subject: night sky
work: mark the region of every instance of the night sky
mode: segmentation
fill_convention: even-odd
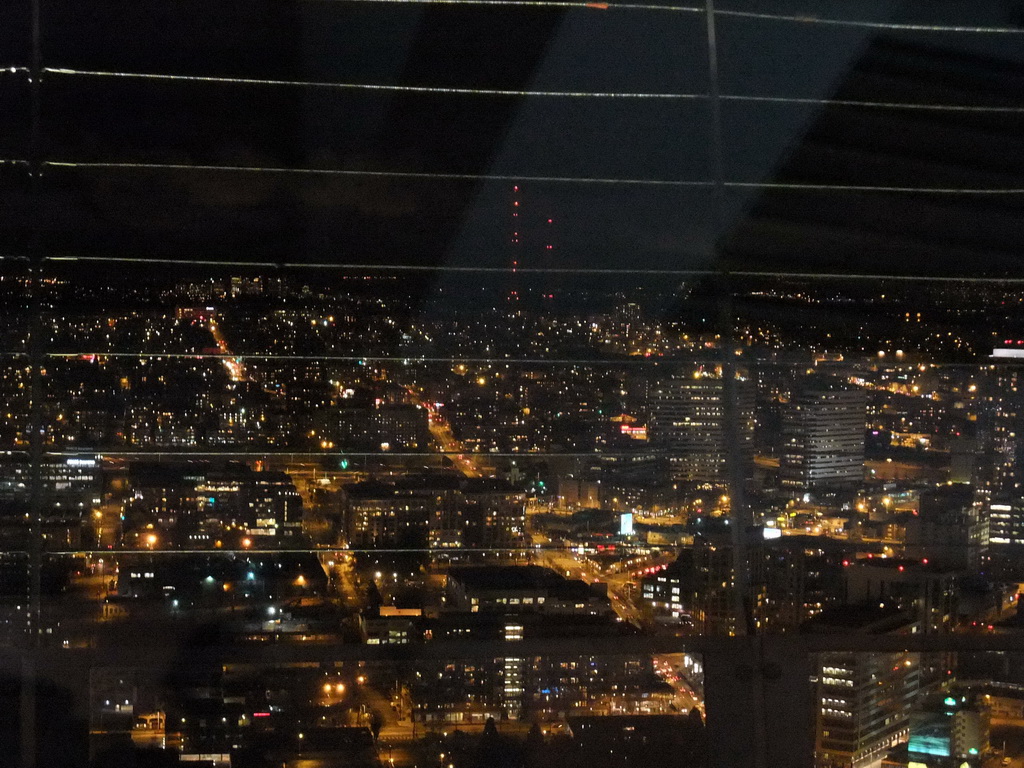
[[[503,267],[509,265],[513,179],[521,179],[521,266],[538,268],[699,269],[722,263],[742,270],[1014,274],[1022,232],[1023,195],[918,195],[906,193],[728,189],[718,227],[712,189],[671,183],[713,180],[713,121],[704,98],[610,98],[426,93],[100,77],[49,72],[43,79],[42,157],[52,161],[149,163],[505,176],[509,179],[397,178],[205,171],[45,167],[39,202],[39,244],[47,255],[282,262]],[[729,0],[716,5],[722,94],[795,97],[833,103],[773,103],[726,100],[722,109],[724,176],[729,181],[990,188],[1024,187],[1024,114],[844,107],[834,99],[1024,108],[1024,16],[1017,2],[838,2]],[[148,0],[130,2],[43,0],[43,57],[47,67],[77,70],[502,90],[700,94],[709,90],[704,16],[669,3],[661,9],[468,6],[308,0],[239,3]],[[29,245],[33,208],[23,167],[0,167],[0,244],[5,255],[23,255]],[[28,157],[28,94],[25,73],[0,73],[0,158]],[[0,7],[0,66],[28,64],[27,1]],[[809,23],[807,16],[848,21],[1000,27],[1001,33],[947,32]],[[669,184],[623,184],[528,180],[530,176],[657,181]],[[735,12],[791,14],[796,20],[752,18]]]

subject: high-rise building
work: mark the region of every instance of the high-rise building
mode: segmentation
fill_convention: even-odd
[[[988,509],[988,518],[989,534],[987,554],[994,576],[1015,580],[1024,573],[1024,498],[994,498]]]
[[[816,681],[818,705],[816,736],[816,768],[859,768],[878,764],[888,750],[907,739],[909,732],[911,707],[920,687],[920,654],[903,652],[855,653],[830,652],[819,654]],[[809,631],[902,634],[914,631],[914,623],[896,608],[881,608],[876,605],[847,606],[823,612],[808,625]]]
[[[959,611],[958,571],[927,562],[890,558],[862,558],[843,569],[845,577],[845,600],[850,606],[869,605],[881,605],[898,609],[917,623],[917,632],[931,634],[951,632],[957,622]]]
[[[1005,501],[995,501],[989,506],[990,514],[989,518],[990,534],[989,540],[991,545],[1024,547],[1024,504]]]
[[[866,397],[864,390],[834,378],[816,376],[808,379],[794,391],[789,406],[784,413],[782,434],[783,442],[780,463],[780,480],[784,487],[803,492],[822,493],[854,489],[862,483],[865,445],[864,435],[865,429]]]
[[[1012,366],[996,366],[992,373],[985,399],[988,405],[985,422],[988,429],[983,431],[987,452],[991,459],[987,483],[991,501],[989,508],[989,553],[993,575],[1001,578],[1016,579],[1024,570],[1021,565],[1024,552],[1024,422],[1024,386],[1019,369]],[[993,357],[1015,357],[1020,353],[1018,349],[1007,352],[998,348],[993,351]]]
[[[698,634],[731,635],[736,632],[733,549],[730,535],[724,531],[706,534],[700,533],[694,536],[692,545],[682,548],[676,560],[666,568],[642,580],[642,595],[664,622],[688,625]]]
[[[838,602],[842,593],[844,562],[849,562],[853,555],[849,543],[821,536],[799,535],[765,540],[751,552],[752,571],[751,580],[762,599],[756,607],[755,620],[770,632],[797,631],[802,624]]]
[[[1020,495],[1024,484],[1024,423],[1024,383],[1018,370],[1014,368],[998,368],[993,374],[990,388],[985,399],[989,406],[985,420],[988,429],[984,430],[988,451],[992,459],[989,485],[994,495]]]
[[[735,393],[735,414],[737,419],[738,445],[729,446],[729,430],[727,426],[724,381],[720,372],[708,367],[701,367],[689,373],[675,375],[657,382],[652,393],[652,440],[668,455],[670,475],[674,481],[701,484],[725,485],[728,481],[727,457],[731,448],[736,450],[743,478],[750,478],[753,464],[754,388],[747,376],[737,375]]]
[[[969,484],[952,484],[921,492],[918,514],[910,517],[906,523],[905,553],[907,557],[926,561],[953,569],[979,571],[986,557],[990,535],[989,518],[975,501],[974,490]]]

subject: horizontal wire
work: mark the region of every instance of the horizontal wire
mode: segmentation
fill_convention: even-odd
[[[715,8],[713,14],[723,16],[749,19],[830,26],[840,26],[897,31],[996,34],[1024,34],[1024,28],[977,25],[955,25],[825,18],[808,15],[785,14],[724,9]],[[354,4],[365,3],[377,5],[400,4],[446,6],[539,7],[570,9],[644,11],[658,11],[693,14],[706,14],[705,7],[643,3],[597,2],[575,2],[567,0],[325,0],[325,2]]]
[[[1024,34],[1024,28],[975,25],[954,25],[838,19],[803,15],[745,11],[716,8],[711,12],[715,15],[750,19],[830,26],[842,26],[895,31],[994,34]],[[702,14],[707,11],[702,7],[671,6],[644,4],[630,4],[595,2],[554,2],[547,0],[346,0],[350,2],[388,3],[393,2],[419,4],[445,4],[546,6],[572,8],[588,8],[624,10],[658,10]]]
[[[237,173],[263,173],[277,175],[296,175],[427,179],[478,181],[482,180],[520,182],[557,183],[579,183],[611,185],[687,187],[709,187],[714,184],[710,181],[664,180],[657,179],[545,176],[435,172],[420,172],[298,168],[257,166],[226,166],[199,164],[168,163],[44,161],[43,165],[48,167],[105,170],[156,170]]]
[[[1017,195],[1024,194],[1024,187],[991,188],[965,187],[929,187],[812,183],[802,182],[747,182],[725,181],[724,186],[729,188],[744,189],[770,189],[788,191],[868,192],[953,195]]]
[[[997,284],[1023,284],[1024,277],[1000,276],[938,276],[873,273],[849,273],[803,272],[760,270],[736,270],[725,267],[714,269],[639,269],[544,267],[496,267],[449,265],[429,265],[344,263],[340,264],[324,263],[186,259],[109,256],[63,256],[44,256],[45,261],[60,262],[74,262],[152,264],[178,265],[199,267],[220,266],[257,268],[265,270],[291,269],[342,270],[377,272],[433,272],[506,274],[517,273],[627,276],[681,276],[685,277],[724,276],[754,278],[800,279],[854,281],[876,281]]]
[[[707,98],[705,94],[696,93],[620,92],[551,91],[398,85],[363,83],[311,81],[209,76],[169,74],[161,74],[82,70],[58,68],[45,68],[45,72],[66,75],[170,81],[181,81],[220,84],[291,86],[329,89],[469,95],[523,97],[606,98],[639,99],[700,100]]]
[[[533,546],[434,548],[425,547],[407,548],[386,547],[376,548],[361,547],[355,548],[346,548],[338,546],[278,549],[233,549],[223,548],[201,549],[102,549],[50,550],[42,552],[44,557],[55,558],[73,557],[86,555],[93,556],[120,557],[201,556],[217,557],[228,556],[240,556],[265,557],[277,555],[340,554],[363,555],[423,554],[456,556],[472,553],[525,554],[533,552],[548,553],[572,552],[578,554],[580,548],[593,550],[597,543]],[[655,545],[616,541],[612,543],[615,549],[606,554],[659,550],[678,551],[678,545]],[[886,559],[858,558],[852,566],[885,566]],[[821,537],[831,545],[844,544],[854,548],[856,543],[843,539]],[[964,545],[949,545],[935,544],[932,548],[960,552],[964,551]],[[603,576],[623,576],[645,568],[627,568]],[[781,536],[777,541],[800,537],[802,533]],[[22,551],[10,551],[1,554],[23,557]],[[884,542],[866,542],[867,545],[880,545]],[[901,558],[892,558],[894,568]]]
[[[807,361],[784,361],[746,357],[738,358],[740,365],[753,369],[782,368],[801,370],[811,367],[819,369],[834,368],[841,369],[866,370],[879,367],[892,371],[916,371],[922,363],[920,359],[910,356],[909,360],[893,361],[879,359],[866,353],[861,353],[865,356],[854,359]],[[991,369],[1014,370],[1024,368],[1024,359],[1009,357],[996,357],[983,353],[977,353],[984,356],[972,362],[926,362],[927,367],[938,370],[976,370]],[[577,367],[585,366],[619,368],[631,367],[641,361],[611,361],[607,363],[600,361],[574,361],[570,363],[560,362],[556,364]],[[710,356],[700,360],[659,360],[658,364],[668,367],[677,366],[681,367],[706,364],[711,360]],[[519,361],[500,360],[495,363],[515,364]],[[389,451],[385,455],[404,455]],[[457,454],[470,452],[463,450],[453,452]],[[380,452],[371,452],[370,455],[376,455]],[[51,392],[55,396],[61,393]],[[528,364],[537,365],[536,361]]]
[[[396,4],[401,5],[514,7],[530,7],[593,10],[632,11],[658,11],[699,15],[707,13],[705,7],[645,3],[595,2],[560,0],[325,0],[325,2],[354,4],[365,3],[376,5]],[[785,14],[724,9],[713,9],[714,15],[749,19],[830,26],[841,26],[898,31],[940,32],[994,34],[1024,34],[1024,28],[975,25],[952,25],[825,18],[808,15]]]
[[[672,269],[625,269],[520,267],[498,267],[443,265],[397,265],[350,263],[345,264],[289,262],[264,262],[221,260],[200,260],[165,258],[98,256],[65,256],[44,256],[45,261],[62,262],[102,262],[181,265],[199,266],[261,267],[268,269],[328,269],[362,271],[445,272],[468,273],[490,273],[506,275],[512,273],[567,274],[626,275],[652,275],[705,276],[721,274],[721,270],[703,269],[692,270]]]
[[[1024,277],[1000,276],[989,277],[972,275],[956,276],[926,276],[877,273],[835,274],[816,272],[779,272],[746,270],[748,271],[729,271],[727,275],[739,277],[774,277],[782,279],[843,280],[856,281],[869,281],[912,282],[990,284],[1024,284]]]
[[[916,23],[910,23],[824,18],[808,15],[797,15],[724,9],[714,9],[715,15],[748,19],[796,23],[873,29],[897,31],[996,34],[1024,34],[1024,27],[1001,27],[970,25],[951,25]]]
[[[856,357],[850,357],[848,352],[843,360],[817,360],[793,361],[747,356],[737,358],[741,366],[753,369],[776,368],[804,369],[810,367],[822,369],[831,368],[864,370],[880,367],[892,371],[916,371],[922,363],[933,369],[952,370],[975,370],[992,369],[1015,370],[1024,367],[1024,358],[994,356],[979,351],[977,360],[965,361],[923,361],[911,354],[904,360],[880,359],[868,352],[862,352]],[[587,367],[629,368],[641,363],[641,360],[629,360],[520,361],[509,359],[499,359],[489,363],[497,366],[518,364],[537,365],[549,362],[553,364],[575,367]],[[707,364],[711,355],[704,358],[682,359],[659,359],[653,363],[654,367],[663,366],[667,368]],[[445,359],[444,365],[457,361]],[[320,358],[309,357],[307,361],[316,361]],[[390,450],[386,455],[400,455]],[[467,453],[463,450],[454,453]],[[1,456],[5,449],[0,449]],[[369,455],[377,455],[377,451]]]
[[[75,360],[82,357],[107,357],[124,359],[175,360],[256,360],[266,362],[392,362],[412,365],[431,364],[451,365],[455,364],[488,365],[537,365],[631,367],[639,365],[658,366],[685,366],[705,363],[715,355],[712,351],[703,357],[647,357],[638,355],[620,358],[524,358],[412,357],[373,355],[321,355],[269,354],[265,353],[220,355],[196,353],[94,352],[47,352],[47,358],[62,360]],[[749,348],[749,355],[736,358],[747,364],[802,367],[809,365],[849,365],[853,363],[874,364],[878,361],[869,352],[864,359],[836,361],[780,361],[753,357],[758,351],[757,347]],[[971,365],[986,366],[999,363],[1010,366],[1024,365],[1024,359],[1006,357],[986,359],[973,363],[938,362],[935,366]],[[28,357],[23,353],[11,353],[11,357]],[[904,363],[913,369],[919,364]],[[901,365],[897,361],[893,366]]]
[[[635,356],[620,359],[596,358],[565,359],[553,358],[507,358],[443,356],[361,355],[350,355],[246,353],[223,354],[167,352],[113,352],[90,351],[86,352],[45,352],[48,358],[69,359],[92,356],[101,357],[143,359],[177,359],[242,360],[283,361],[378,362],[463,364],[501,364],[614,365],[673,363],[677,362],[688,363],[690,359],[670,358],[650,358]]]
[[[562,552],[594,547],[594,543],[580,544],[547,544],[486,547],[460,547],[452,549],[421,547],[348,547],[337,545],[299,548],[267,549],[248,548],[174,549],[70,549],[48,550],[43,554],[57,556],[64,556],[80,554],[139,555],[143,556],[185,554],[192,555],[259,555],[323,553],[334,554],[429,553],[433,554],[479,552]],[[654,545],[638,542],[614,541],[615,550],[641,550],[664,549],[676,551],[678,545]],[[935,549],[945,549],[962,552],[969,547],[976,548],[980,545],[952,544],[935,543],[928,546]],[[887,559],[899,562],[901,558],[859,558],[855,565],[885,565]],[[846,543],[854,547],[858,542],[823,536],[816,536],[831,543]],[[802,532],[793,534],[785,534],[778,539],[803,538],[810,535]],[[20,550],[9,550],[0,554],[23,555]],[[868,545],[885,543],[880,541],[867,541]],[[627,574],[635,569],[625,568]]]
[[[498,451],[448,450],[438,449],[418,451],[345,450],[341,449],[319,450],[308,450],[281,448],[266,448],[257,450],[240,447],[217,449],[160,446],[149,449],[106,447],[47,449],[43,450],[43,456],[58,457],[100,456],[105,458],[128,457],[294,457],[321,459],[361,457],[366,458],[432,458],[452,456],[462,456],[484,461],[490,458],[517,458],[521,459],[550,457],[596,459],[604,457],[627,458],[645,454],[665,455],[668,450],[664,446],[648,445],[642,450],[613,450],[603,449],[568,451],[543,450],[533,451]],[[3,450],[0,455],[24,454],[28,451]],[[979,369],[990,367],[986,363],[966,367]],[[866,459],[870,462],[882,462],[883,458]],[[908,369],[917,369],[917,365],[908,365]],[[935,365],[931,368],[944,368],[944,365]],[[895,461],[903,460],[892,456]]]
[[[254,548],[238,549],[221,548],[205,549],[167,549],[159,550],[137,549],[89,549],[44,551],[44,556],[108,555],[138,555],[148,557],[166,555],[206,555],[217,556],[224,555],[263,556],[282,554],[382,554],[421,553],[440,554],[489,553],[563,552],[577,550],[581,545],[522,545],[501,547],[460,547],[453,549],[421,547],[401,548],[393,547],[371,548],[366,547],[348,548],[339,546],[275,549],[258,549]],[[666,546],[614,542],[616,550],[640,549],[644,550],[673,548]],[[21,554],[19,551],[3,554]]]
[[[207,83],[303,87],[348,90],[492,96],[678,100],[707,101],[709,96],[703,93],[627,92],[548,91],[375,84],[231,77],[87,70],[60,68],[46,68],[44,72],[74,76],[138,79],[162,81],[183,81]],[[798,97],[721,94],[722,101],[761,103],[784,103],[865,108],[992,113],[997,114],[1024,113],[1024,107],[940,104]]]
[[[201,164],[167,163],[46,161],[42,164],[48,167],[94,170],[151,170],[234,173],[253,174],[332,176],[497,181],[643,186],[688,187],[711,188],[715,182],[708,180],[677,180],[626,178],[535,176],[504,174],[487,174],[321,169],[257,166],[225,166]],[[930,187],[783,182],[725,181],[721,186],[734,189],[770,189],[788,191],[855,192],[979,196],[1024,195],[1024,187],[989,188],[967,187]]]
[[[311,451],[279,449],[273,450],[225,450],[221,451],[186,449],[125,450],[96,448],[92,449],[82,449],[48,450],[43,452],[43,456],[58,457],[101,456],[106,457],[188,457],[192,456],[211,457],[302,457],[319,459],[360,457],[373,458],[388,457],[401,458],[457,456],[471,456],[482,460],[488,458],[538,458],[551,457],[572,458],[629,457],[636,456],[636,452],[614,451],[578,451],[574,452],[542,451],[499,452],[449,451],[357,451],[333,450]]]
[[[1024,107],[941,104],[928,104],[917,102],[901,102],[800,97],[741,95],[742,94],[721,94],[719,98],[723,101],[761,103],[776,103],[880,109],[935,111],[1005,114],[1015,114],[1024,113]]]
[[[574,9],[619,10],[646,10],[703,14],[705,10],[701,7],[662,5],[658,4],[642,4],[607,2],[571,2],[564,0],[325,0],[325,2],[335,2],[385,4],[440,5],[459,6],[463,5],[474,6],[544,7]]]

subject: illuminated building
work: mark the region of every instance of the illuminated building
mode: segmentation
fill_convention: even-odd
[[[1024,473],[1024,383],[1021,379],[1021,372],[1013,367],[1000,368],[993,374],[993,387],[987,399],[990,406],[988,416],[990,426],[989,445],[992,462],[990,486],[994,495],[1018,496],[1024,488],[1022,477]]]
[[[816,768],[860,768],[878,763],[887,751],[908,738],[911,706],[920,686],[919,654],[904,652],[855,653],[850,652],[827,652],[819,655],[815,678],[817,707],[816,720]],[[905,633],[914,627],[897,609],[883,609],[875,606],[846,606],[826,611],[810,622],[808,628],[811,632]]]
[[[1024,573],[1024,507],[1024,498],[995,498],[988,506],[989,543],[988,552],[993,572],[1001,577],[1016,579]]]
[[[982,764],[982,756],[989,748],[989,716],[987,711],[965,695],[953,695],[949,693],[939,693],[931,696],[916,706],[911,716],[908,749],[908,767],[921,768],[976,768]]]
[[[682,548],[677,559],[666,568],[642,579],[642,596],[665,622],[682,624],[692,628],[695,633],[704,634],[733,635],[735,630],[733,550],[730,536],[726,533],[695,534],[692,545]]]
[[[863,389],[849,385],[837,379],[813,377],[797,388],[784,412],[782,434],[783,439],[780,466],[780,479],[783,486],[801,492],[822,493],[856,488],[862,483],[865,443],[866,394]]]
[[[453,568],[448,575],[446,589],[448,609],[466,611],[472,613],[538,613],[554,615],[595,616],[613,616],[613,609],[605,591],[579,580],[568,580],[549,568],[530,566],[477,566]]]
[[[422,636],[422,631],[417,632],[416,626],[423,613],[421,608],[397,608],[393,606],[380,606],[375,613],[362,617],[362,628],[365,642],[369,645],[402,645],[419,640]]]
[[[796,631],[805,622],[838,602],[843,591],[843,563],[852,553],[848,542],[837,541],[828,537],[799,535],[782,537],[763,541],[752,553],[752,579],[764,596],[756,612],[756,620],[769,632]]]
[[[990,514],[989,518],[990,528],[990,544],[994,546],[1019,546],[1024,545],[1024,506],[1020,503],[1009,503],[998,501],[989,505]]]
[[[43,458],[40,468],[40,486],[44,504],[50,508],[51,514],[63,517],[79,514],[100,501],[100,459],[94,455]],[[28,501],[31,482],[30,465],[24,456],[6,456],[0,463],[0,499]]]
[[[332,447],[342,450],[379,450],[386,444],[391,451],[410,451],[423,450],[428,446],[430,437],[427,411],[415,405],[368,402],[363,398],[357,399],[343,399],[327,408],[318,411],[314,417],[316,443],[320,444],[322,448]]]
[[[80,542],[81,523],[92,507],[101,503],[100,459],[93,454],[67,457],[44,457],[39,468],[39,485],[42,510],[43,536],[56,546],[78,546]],[[0,501],[5,502],[16,510],[28,510],[32,480],[28,456],[7,454],[0,463]]]
[[[249,536],[264,537],[287,537],[301,534],[302,512],[302,500],[289,476],[282,472],[255,472],[244,466],[235,466],[227,469],[211,472],[196,486],[198,508],[195,515],[195,523],[211,522],[205,529],[212,532],[196,534],[202,536],[213,536],[213,531],[235,529]]]
[[[989,506],[989,547],[993,572],[1009,579],[1015,579],[1022,573],[1021,556],[1024,551],[1024,484],[1021,477],[1024,472],[1024,384],[1018,368],[1000,366],[993,374],[993,387],[987,399],[989,401],[991,474],[989,483],[992,501]],[[1007,347],[993,350],[993,358],[1020,358],[1023,354],[1018,343],[1008,340]]]
[[[347,486],[343,489],[346,526],[349,543],[355,546],[374,547],[398,546],[409,547],[431,547],[438,550],[455,550],[465,547],[499,549],[520,547],[525,534],[525,495],[506,482],[484,478],[466,478],[454,475],[404,477],[389,483],[370,481]]]
[[[688,374],[679,374],[657,382],[652,392],[651,440],[668,455],[670,475],[674,481],[699,484],[725,485],[727,481],[726,458],[728,452],[723,380],[720,375],[701,368]],[[752,471],[754,420],[754,388],[748,379],[738,376],[736,382],[736,408],[739,425],[738,429],[740,444],[737,448],[743,476],[749,477]]]

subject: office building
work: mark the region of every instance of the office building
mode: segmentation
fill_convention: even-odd
[[[982,567],[987,556],[990,533],[989,517],[975,501],[974,488],[965,484],[952,484],[921,492],[918,514],[909,517],[906,522],[905,556],[952,569],[977,571]]]
[[[863,389],[848,384],[839,379],[824,377],[810,377],[796,388],[783,416],[782,438],[783,442],[780,463],[780,480],[783,487],[799,492],[819,494],[855,489],[862,483],[865,446],[866,395]]]
[[[909,738],[911,706],[920,687],[920,654],[907,652],[878,652],[872,653],[828,652],[819,654],[815,679],[817,701],[815,759],[816,768],[863,768],[877,764],[890,749]],[[896,608],[875,605],[845,606],[825,611],[807,624],[808,632],[829,632],[903,634],[914,631],[915,623]]]
[[[726,422],[726,406],[722,374],[709,367],[702,367],[691,372],[678,374],[657,382],[652,393],[651,439],[667,454],[672,481],[697,484],[726,485],[729,479],[727,461],[731,448],[740,464],[740,473],[746,480],[752,472],[754,420],[754,389],[751,381],[744,376],[736,376],[735,407],[737,418],[737,444],[731,447]]]
[[[1024,575],[1024,498],[1003,498],[994,498],[988,507],[988,517],[989,535],[987,555],[994,577],[1010,580],[1017,580]]]
[[[681,549],[677,559],[666,568],[641,579],[641,594],[661,620],[689,627],[697,634],[731,635],[735,633],[735,607],[733,548],[729,533],[695,534],[692,544]]]

